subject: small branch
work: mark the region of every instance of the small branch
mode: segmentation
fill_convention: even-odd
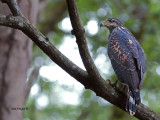
[[[73,34],[76,36],[76,41],[78,45],[79,51],[84,65],[88,73],[91,78],[92,81],[90,82],[93,86],[93,88],[97,88],[97,87],[99,88],[97,92],[99,96],[101,94],[104,89],[103,89],[105,86],[104,82],[105,82],[102,78],[97,69],[90,55],[87,44],[86,40],[85,31],[80,20],[79,14],[78,13],[77,6],[75,2],[75,0],[66,0],[68,8],[70,18],[71,22],[73,28],[72,33]]]
[[[9,7],[11,11],[14,16],[23,16],[23,15],[16,1],[17,0],[2,0],[2,2],[7,4]]]

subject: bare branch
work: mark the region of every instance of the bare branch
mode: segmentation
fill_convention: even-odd
[[[2,0],[2,2],[7,4],[9,7],[11,11],[14,16],[23,16],[23,15],[16,1],[17,0]]]

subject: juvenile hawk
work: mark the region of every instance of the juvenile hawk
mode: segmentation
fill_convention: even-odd
[[[115,18],[108,18],[107,20],[103,21],[100,25],[108,28],[110,32],[109,36],[108,49],[108,55],[111,61],[112,66],[118,78],[119,81],[123,83],[128,85],[129,89],[129,94],[126,103],[126,110],[132,115],[134,115],[136,111],[136,107],[141,101],[140,94],[140,90],[142,86],[143,81],[143,77],[145,70],[145,63],[144,52],[139,43],[127,28],[124,27],[120,20],[119,20]]]

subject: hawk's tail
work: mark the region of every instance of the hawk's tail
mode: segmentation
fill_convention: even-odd
[[[126,102],[126,110],[131,114],[129,115],[134,115],[136,111],[136,106],[140,104],[141,103],[140,92],[141,91],[136,92],[135,90],[130,90],[129,95]]]

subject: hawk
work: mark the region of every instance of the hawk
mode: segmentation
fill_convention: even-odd
[[[108,55],[111,61],[112,66],[117,76],[119,81],[124,84],[128,85],[129,90],[127,99],[126,104],[126,110],[132,115],[134,115],[136,111],[136,106],[140,104],[141,102],[140,94],[140,90],[142,86],[143,82],[143,78],[145,70],[145,61],[144,52],[139,43],[129,30],[123,26],[122,22],[116,18],[108,18],[100,24],[101,28],[103,26],[108,28],[110,33],[109,35],[108,50]]]

